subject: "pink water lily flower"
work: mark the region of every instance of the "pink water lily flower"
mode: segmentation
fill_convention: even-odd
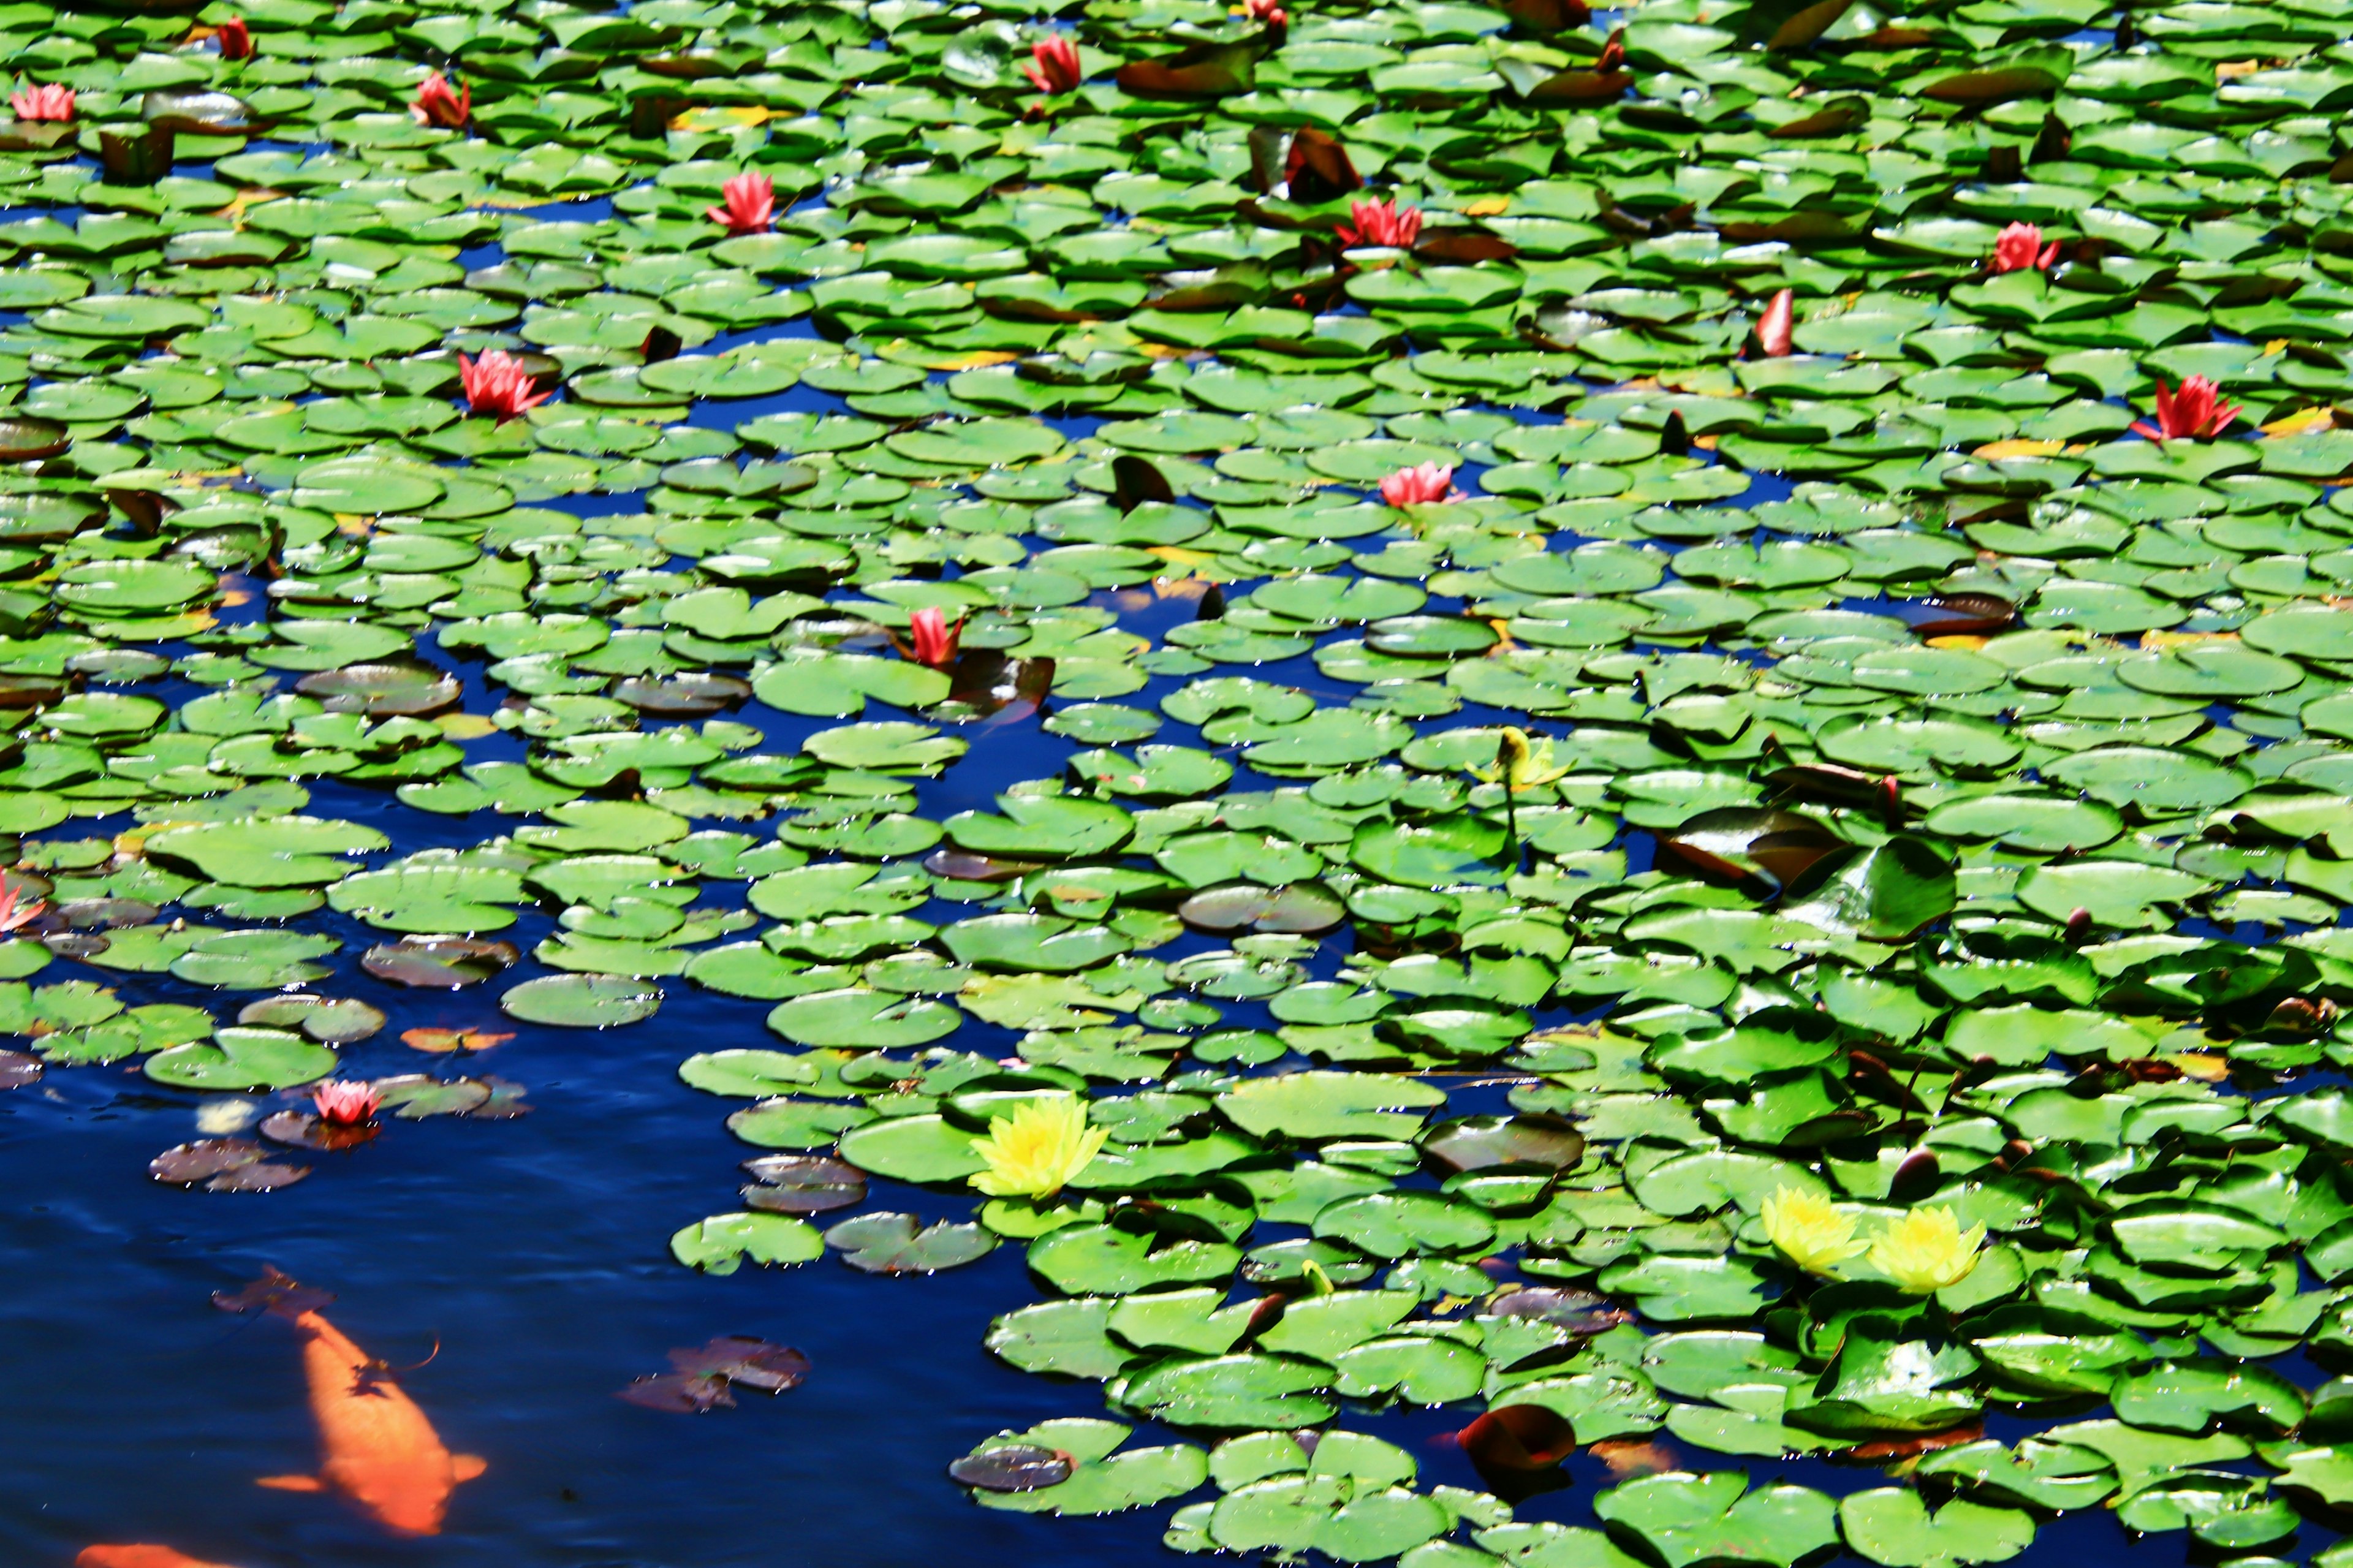
[[[746,172],[723,182],[722,188],[723,203],[705,208],[705,216],[724,225],[732,235],[738,236],[768,232],[774,220],[774,183],[768,176]]]
[[[11,93],[10,105],[16,120],[28,122],[61,122],[73,121],[75,111],[75,90],[60,84],[28,84],[26,89]]]
[[[1392,199],[1376,203],[1352,201],[1350,208],[1351,224],[1336,226],[1335,231],[1344,247],[1353,248],[1362,246],[1383,247],[1409,249],[1416,243],[1424,219],[1420,210],[1412,206],[1398,207]]]
[[[517,416],[551,397],[551,392],[533,391],[533,379],[522,360],[501,350],[491,348],[474,360],[459,354],[463,392],[471,413],[488,415],[501,423]]]
[[[1288,14],[1276,0],[1247,0],[1246,10],[1249,18],[1263,26],[1278,46],[1282,42],[1287,33]]]
[[[10,884],[4,875],[0,875],[0,933],[14,931],[38,919],[47,907],[46,900],[37,900],[28,904],[20,903],[19,885]]]
[[[2160,378],[2154,393],[2158,423],[2154,427],[2146,421],[2136,421],[2131,428],[2152,440],[2213,437],[2221,434],[2242,412],[2239,406],[2221,404],[2219,385],[2211,378],[2194,374],[2187,377],[2170,394]]]
[[[1390,506],[1398,507],[1442,501],[1453,498],[1456,494],[1452,488],[1453,467],[1430,462],[1394,472],[1381,480],[1378,489],[1382,500]]]
[[[318,1086],[312,1095],[313,1103],[322,1121],[337,1127],[356,1127],[371,1121],[381,1103],[381,1095],[375,1087],[364,1081],[331,1080]]]
[[[1757,327],[1755,334],[1759,350],[1766,357],[1784,357],[1793,353],[1794,309],[1794,291],[1785,288],[1773,296]]]
[[[1050,95],[1066,93],[1076,89],[1083,79],[1082,68],[1076,49],[1067,37],[1057,36],[1033,44],[1031,62],[1023,68],[1024,75],[1040,91]]]
[[[445,75],[438,71],[430,74],[421,85],[410,106],[411,116],[418,124],[447,129],[463,129],[470,116],[470,85],[454,89]]]
[[[925,607],[914,611],[910,621],[914,661],[934,668],[944,668],[956,660],[963,620],[949,624],[941,610],[935,607]]]
[[[2056,261],[2061,247],[2055,239],[2044,247],[2039,226],[2014,222],[2003,228],[1998,237],[1990,265],[1995,273],[2005,273],[2030,268],[2047,271]]]

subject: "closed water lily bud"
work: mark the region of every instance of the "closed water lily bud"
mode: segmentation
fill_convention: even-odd
[[[2316,1036],[2330,1032],[2337,1013],[2336,1004],[2325,998],[2291,996],[2276,1005],[2263,1025],[2264,1031],[2303,1037]]]
[[[1909,1204],[1934,1193],[1941,1182],[1941,1165],[1934,1151],[1920,1149],[1911,1152],[1900,1163],[1891,1182],[1889,1197],[1894,1201]]]
[[[2069,947],[2079,946],[2089,934],[2092,921],[2090,911],[2084,907],[2075,907],[2070,913],[2065,923],[2063,939]]]

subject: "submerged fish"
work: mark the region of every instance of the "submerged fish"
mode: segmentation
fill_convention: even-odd
[[[167,1546],[149,1543],[95,1544],[84,1549],[75,1559],[76,1568],[225,1568],[223,1565],[194,1558]]]
[[[237,1311],[260,1305],[290,1321],[301,1337],[310,1402],[321,1433],[322,1461],[316,1475],[263,1477],[257,1484],[283,1491],[338,1492],[376,1521],[399,1534],[431,1535],[440,1532],[449,1497],[457,1485],[481,1475],[487,1465],[479,1456],[449,1453],[421,1409],[390,1379],[384,1367],[325,1319],[319,1310],[328,1299],[275,1273],[240,1293],[216,1298],[216,1304]]]

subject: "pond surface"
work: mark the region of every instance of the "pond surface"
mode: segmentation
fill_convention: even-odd
[[[0,6],[16,88],[0,149],[0,1130],[5,1558],[100,1568],[1145,1563],[1186,1553],[1425,1568],[1919,1568],[2082,1560],[2353,1567],[2353,1104],[2337,1009],[2353,1002],[2353,0],[2116,11],[2095,0],[1338,5],[635,0],[614,6],[305,0],[99,9]]]

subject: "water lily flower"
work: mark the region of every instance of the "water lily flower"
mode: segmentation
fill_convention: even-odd
[[[772,225],[774,211],[774,184],[769,176],[745,172],[723,183],[723,204],[706,207],[704,216],[725,226],[733,236],[768,232]]]
[[[1570,773],[1569,767],[1555,765],[1552,739],[1544,737],[1532,745],[1529,735],[1516,726],[1504,726],[1501,732],[1496,764],[1470,770],[1475,777],[1491,784],[1504,783],[1514,794],[1556,782]]]
[[[1001,1197],[1024,1197],[1041,1202],[1054,1196],[1094,1159],[1108,1137],[1108,1128],[1089,1127],[1084,1102],[1075,1096],[1064,1095],[1026,1101],[1008,1117],[993,1119],[987,1135],[974,1138],[971,1148],[988,1168],[970,1178],[971,1186],[987,1194]]]
[[[381,1095],[374,1086],[364,1081],[331,1080],[320,1085],[313,1092],[312,1100],[322,1121],[337,1127],[352,1127],[363,1125],[373,1119],[381,1103]]]
[[[60,84],[35,84],[11,94],[10,104],[16,120],[28,122],[46,121],[62,122],[72,121],[75,111],[75,89]]]
[[[1995,273],[2005,273],[2030,268],[2046,271],[2055,263],[2061,247],[2055,239],[2044,247],[2039,226],[2031,224],[2013,222],[2003,228],[1998,237],[1990,265]]]
[[[1794,298],[1792,289],[1784,288],[1773,296],[1755,331],[1756,339],[1762,353],[1767,357],[1784,357],[1793,353]]]
[[[2221,404],[2219,384],[2204,375],[2189,375],[2170,394],[2161,379],[2157,382],[2155,398],[2158,423],[2154,427],[2146,421],[2136,421],[2131,428],[2152,440],[2213,437],[2221,434],[2242,412],[2239,406]]]
[[[221,58],[230,60],[242,60],[252,58],[254,51],[248,28],[243,19],[232,17],[217,25],[214,35]]]
[[[1246,13],[1250,19],[1261,24],[1278,45],[1282,41],[1287,32],[1288,13],[1275,0],[1246,0]]]
[[[1593,69],[1595,74],[1603,75],[1617,71],[1626,59],[1623,40],[1624,27],[1620,26],[1612,31],[1597,58]]]
[[[939,608],[927,606],[914,611],[911,618],[911,631],[915,661],[934,668],[941,668],[954,663],[957,657],[963,620],[949,624]]]
[[[1082,68],[1076,49],[1067,37],[1058,35],[1033,44],[1031,62],[1023,68],[1024,75],[1039,91],[1051,95],[1066,93],[1075,89],[1083,79]]]
[[[45,900],[36,900],[28,904],[20,904],[19,885],[11,885],[4,875],[0,875],[0,933],[14,931],[37,920],[47,907]]]
[[[411,117],[420,125],[448,129],[463,129],[470,116],[470,85],[454,89],[443,73],[435,71],[426,79],[410,105]]]
[[[1827,1274],[1838,1264],[1863,1251],[1866,1244],[1855,1238],[1855,1223],[1821,1194],[1781,1185],[1765,1199],[1760,1209],[1763,1226],[1771,1243],[1801,1269],[1810,1273]]]
[[[1386,504],[1396,507],[1442,501],[1455,495],[1451,482],[1455,468],[1430,462],[1391,473],[1380,481],[1377,491]]]
[[[1977,1266],[1986,1232],[1982,1224],[1962,1232],[1953,1209],[1940,1205],[1911,1210],[1881,1232],[1871,1246],[1866,1261],[1908,1293],[1926,1295],[1948,1287],[1967,1278]]]
[[[1412,206],[1398,207],[1392,199],[1377,203],[1351,202],[1351,224],[1335,226],[1335,232],[1344,247],[1352,248],[1363,246],[1384,247],[1409,249],[1416,243],[1424,219],[1420,210]]]
[[[489,349],[475,360],[460,354],[461,384],[470,412],[489,415],[501,423],[515,417],[549,398],[550,392],[533,390],[533,381],[522,360],[499,349]]]

